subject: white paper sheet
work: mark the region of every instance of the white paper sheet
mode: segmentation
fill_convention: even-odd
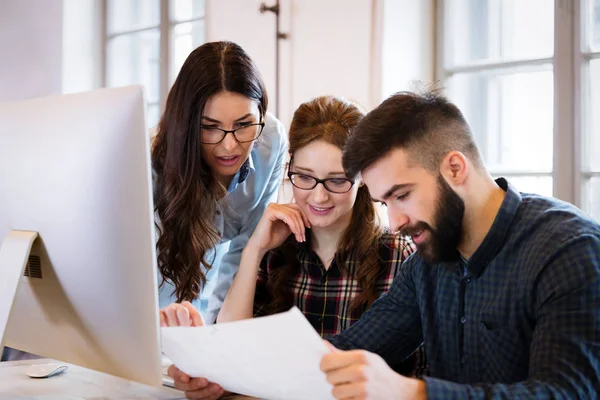
[[[162,351],[180,370],[193,377],[204,377],[219,384],[225,389],[233,392],[266,399],[280,400],[333,399],[331,385],[326,381],[324,373],[319,368],[322,357],[331,351],[298,309],[294,307],[289,311],[280,314],[248,320],[212,325],[204,327],[174,327],[162,328]]]

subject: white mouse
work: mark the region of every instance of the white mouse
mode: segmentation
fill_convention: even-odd
[[[51,376],[59,374],[65,371],[68,367],[67,365],[56,363],[48,363],[44,364],[36,364],[32,365],[27,368],[26,373],[29,377],[34,378],[47,378]]]

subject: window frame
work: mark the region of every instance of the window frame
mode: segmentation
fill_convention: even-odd
[[[108,33],[109,16],[108,15],[108,0],[102,0],[101,9],[101,25],[102,49],[101,62],[102,66],[101,73],[101,87],[107,87],[108,77],[108,46],[110,41],[116,37],[130,35],[140,32],[159,29],[159,53],[160,57],[159,66],[159,96],[158,101],[147,101],[146,107],[159,106],[159,116],[164,112],[166,101],[171,84],[170,79],[172,72],[172,61],[174,57],[171,46],[174,30],[177,25],[202,21],[204,22],[204,38],[206,38],[207,29],[206,25],[207,3],[209,2],[204,1],[204,11],[201,16],[191,18],[183,20],[177,20],[171,17],[171,7],[170,0],[159,0],[159,23],[134,29],[120,30],[115,33]]]
[[[580,71],[579,82],[581,89],[580,104],[581,102],[581,113],[580,118],[583,132],[591,134],[592,128],[590,119],[591,111],[591,101],[583,102],[583,99],[590,99],[589,68],[591,61],[596,60],[600,60],[600,48],[592,49],[587,48],[587,44],[589,40],[588,35],[592,33],[592,28],[588,24],[592,21],[593,14],[586,14],[585,8],[581,6],[581,0],[576,0],[577,6],[581,8],[578,11],[580,17],[580,21],[586,21],[584,26],[577,31],[581,36],[577,43],[577,59],[580,65]],[[584,185],[587,180],[593,178],[600,178],[600,167],[596,171],[590,166],[581,163],[581,180]],[[581,146],[582,156],[590,157],[584,150],[584,145]],[[593,0],[582,1],[587,5],[588,1],[591,9],[593,6]],[[586,202],[589,199],[581,199]],[[586,139],[582,136],[581,140]],[[581,189],[583,192],[583,184]]]
[[[600,177],[600,171],[586,171],[583,163],[583,137],[591,132],[588,121],[590,102],[585,92],[587,88],[585,69],[591,59],[600,59],[600,51],[590,52],[583,48],[585,39],[582,35],[587,13],[582,6],[594,0],[554,0],[554,53],[553,57],[524,59],[505,62],[477,62],[464,65],[446,67],[448,48],[445,43],[446,31],[445,8],[447,0],[435,0],[436,13],[435,56],[435,79],[443,83],[454,74],[462,72],[476,72],[489,70],[514,68],[551,63],[553,67],[554,97],[553,159],[552,170],[543,173],[524,171],[489,171],[495,175],[501,175],[509,178],[523,176],[551,176],[553,180],[553,196],[580,207],[588,201],[584,196],[584,185],[590,177]]]

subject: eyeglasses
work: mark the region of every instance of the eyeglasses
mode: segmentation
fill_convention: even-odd
[[[232,130],[226,130],[210,125],[201,125],[201,143],[206,144],[217,144],[224,140],[227,134],[230,132],[239,143],[245,143],[254,141],[261,135],[265,125],[264,119],[262,122],[247,124]]]
[[[348,192],[354,186],[354,181],[344,178],[335,178],[319,179],[312,176],[300,173],[288,172],[288,176],[291,182],[296,188],[304,190],[312,190],[320,183],[330,192],[339,194]]]

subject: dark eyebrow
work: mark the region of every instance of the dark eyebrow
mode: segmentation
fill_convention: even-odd
[[[413,184],[397,184],[393,186],[383,195],[382,200],[373,199],[373,201],[382,202],[383,202],[390,198],[396,191],[413,186]]]
[[[204,116],[203,114],[202,118],[205,119],[210,122],[221,124],[222,122],[220,121],[207,116]],[[253,115],[252,113],[247,113],[247,114],[235,120],[234,122],[238,122],[247,118],[250,116],[254,116]]]

